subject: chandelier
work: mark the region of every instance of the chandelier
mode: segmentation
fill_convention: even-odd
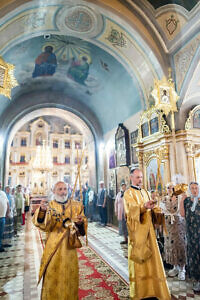
[[[43,172],[45,171],[49,171],[53,169],[53,165],[51,152],[50,148],[46,143],[44,140],[43,143],[41,146],[37,146],[36,150],[36,154],[34,159],[33,160],[32,166],[34,170]]]

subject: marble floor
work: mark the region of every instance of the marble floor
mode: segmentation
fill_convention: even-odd
[[[19,233],[19,237],[13,238],[11,242],[12,247],[6,248],[6,252],[0,254],[0,299],[4,300],[40,300],[41,283],[38,287],[37,282],[41,255],[43,250],[41,242],[41,237],[38,230],[32,224],[29,217],[24,227],[22,227]],[[99,226],[95,223],[89,223],[89,235],[88,233],[89,246],[126,281],[128,282],[128,275],[127,248],[120,245],[121,237],[119,237],[117,230],[111,227],[103,227]],[[168,278],[168,282],[170,290],[175,297],[181,300],[191,299],[200,300],[200,295],[194,294],[192,288],[192,283],[189,281],[180,281],[176,278],[172,279]]]

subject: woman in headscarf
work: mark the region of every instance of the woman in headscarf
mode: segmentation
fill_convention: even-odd
[[[179,204],[180,196],[174,195],[174,184],[169,182],[166,186],[167,190],[167,194],[163,200],[163,211],[165,215],[165,219],[167,234],[164,239],[164,260],[169,264],[174,267],[168,273],[168,277],[174,277],[178,275],[178,280],[185,280],[185,275],[186,253],[186,241],[185,222],[184,218],[180,216]]]
[[[187,260],[188,274],[190,278],[194,280],[193,290],[196,292],[200,292],[200,197],[199,184],[196,182],[191,182],[189,186],[190,192],[190,197],[183,197],[180,203],[180,212],[183,218],[185,216],[186,224],[187,248]]]
[[[9,208],[10,210],[8,215],[6,218],[5,228],[4,230],[3,239],[2,241],[3,247],[11,247],[10,243],[11,241],[11,239],[14,235],[13,216],[14,217],[15,204],[14,199],[10,192],[10,187],[8,186],[5,187],[5,192],[9,202]]]

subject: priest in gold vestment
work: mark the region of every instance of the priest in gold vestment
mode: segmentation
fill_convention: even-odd
[[[167,283],[164,269],[157,242],[151,218],[151,211],[154,207],[155,203],[151,200],[147,191],[141,188],[143,180],[143,174],[138,168],[131,171],[130,177],[132,185],[125,193],[124,196],[125,213],[127,220],[127,224],[129,236],[128,255],[129,274],[130,286],[130,298],[136,300],[154,297],[161,300],[169,300],[171,298]]]
[[[78,264],[78,260],[76,248],[82,247],[79,239],[79,235],[85,235],[87,228],[87,221],[83,212],[83,206],[81,202],[70,200],[67,199],[68,193],[66,184],[63,182],[58,182],[54,188],[54,200],[50,201],[48,208],[46,202],[42,201],[41,206],[36,211],[33,217],[33,222],[35,226],[48,233],[48,236],[42,258],[41,263],[39,277],[39,283],[43,276],[43,281],[41,295],[41,300],[78,300],[78,285],[79,281]]]

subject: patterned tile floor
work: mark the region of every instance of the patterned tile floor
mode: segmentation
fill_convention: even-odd
[[[119,236],[117,230],[110,227],[104,227],[98,226],[94,223],[89,223],[89,243],[92,248],[109,264],[122,276],[124,280],[128,281],[128,262],[126,257],[127,255],[127,248],[120,245],[120,241],[124,239]],[[181,300],[187,300],[191,299],[200,300],[200,295],[194,294],[192,287],[192,282],[188,280],[186,281],[179,281],[176,276],[175,278],[167,278],[169,287],[172,294],[177,298]]]
[[[19,237],[13,238],[11,242],[12,247],[6,249],[6,253],[0,253],[0,299],[5,300],[40,300],[41,283],[38,287],[37,284],[40,260],[42,253],[42,248],[38,231],[32,224],[29,218],[29,220],[19,233]],[[110,227],[101,227],[94,223],[89,223],[89,245],[126,281],[128,282],[128,264],[126,256],[127,252],[127,248],[120,245],[121,237],[119,237],[117,231]],[[181,300],[190,300],[188,299],[200,300],[200,295],[194,294],[192,290],[192,283],[188,281],[178,281],[177,278],[172,279],[168,278],[168,283],[171,291],[174,296]]]

